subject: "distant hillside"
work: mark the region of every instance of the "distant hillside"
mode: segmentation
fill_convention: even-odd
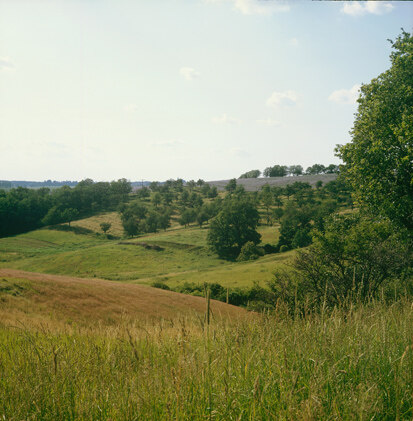
[[[317,181],[321,180],[324,184],[334,180],[337,178],[337,174],[321,174],[317,175],[290,176],[282,177],[251,178],[237,179],[237,185],[243,185],[246,191],[255,191],[260,190],[263,185],[267,184],[271,185],[284,186],[298,181],[301,182],[307,182],[311,184],[311,185],[315,185]],[[223,190],[229,181],[230,180],[219,180],[215,181],[208,181],[207,183],[218,188],[218,190]]]
[[[141,285],[123,283],[98,279],[85,279],[66,276],[51,275],[8,269],[0,269],[0,316],[3,324],[19,322],[42,323],[56,320],[63,323],[72,322],[89,325],[95,323],[106,325],[115,324],[123,320],[173,319],[184,316],[204,316],[206,305],[204,298],[186,295]],[[212,299],[211,308],[215,317],[234,317],[246,314],[245,310]]]

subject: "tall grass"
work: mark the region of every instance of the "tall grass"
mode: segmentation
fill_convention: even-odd
[[[390,306],[377,302],[344,310],[336,309],[329,313],[293,319],[286,316],[281,306],[273,316],[255,315],[247,319],[228,321],[212,319],[207,329],[204,320],[184,318],[152,324],[123,324],[115,328],[78,329],[45,327],[39,330],[26,326],[0,327],[0,420],[141,420],[185,419],[244,420],[294,419],[305,420],[335,419],[357,420],[377,419],[392,420],[412,419],[412,392],[413,358],[412,348],[413,318],[411,302],[400,301]]]

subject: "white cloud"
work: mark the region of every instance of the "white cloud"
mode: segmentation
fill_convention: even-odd
[[[200,73],[199,73],[194,69],[190,67],[182,67],[179,72],[180,72],[181,76],[183,76],[185,79],[190,81],[198,77],[199,77]]]
[[[224,113],[219,117],[214,117],[212,120],[213,123],[218,124],[227,124],[231,125],[233,124],[237,124],[241,122],[239,119],[233,118]]]
[[[327,98],[331,101],[338,103],[351,104],[355,104],[359,95],[358,90],[359,92],[360,86],[359,84],[355,84],[352,88],[348,89],[343,89],[337,90],[331,93],[331,95]]]
[[[14,68],[15,67],[14,64],[10,58],[6,57],[0,57],[0,69],[10,70]]]
[[[365,1],[361,2],[357,1],[350,1],[344,3],[343,7],[341,8],[341,12],[352,16],[361,16],[369,13],[372,14],[380,15],[391,12],[394,7],[390,2],[378,1]]]
[[[288,0],[206,0],[207,2],[212,3],[218,3],[229,2],[233,3],[235,9],[245,15],[251,15],[255,14],[264,15],[270,15],[274,13],[287,12],[291,9]]]
[[[279,92],[273,92],[271,96],[267,100],[266,102],[267,106],[271,107],[282,106],[289,106],[294,105],[297,101],[298,98],[296,92],[291,90],[287,90],[289,91]]]
[[[256,120],[256,121],[259,125],[271,127],[275,127],[280,125],[280,122],[276,120],[269,118],[265,119]]]
[[[124,111],[131,113],[136,112],[138,108],[136,104],[128,104],[124,106]]]

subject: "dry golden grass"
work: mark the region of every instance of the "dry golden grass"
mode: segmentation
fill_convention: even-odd
[[[141,285],[128,284],[94,278],[88,279],[65,276],[51,275],[8,269],[0,269],[0,316],[2,323],[13,323],[17,321],[24,323],[28,321],[32,324],[35,319],[40,323],[55,321],[60,324],[74,323],[82,325],[100,324],[105,325],[112,325],[121,321],[134,320],[172,319],[185,316],[203,317],[206,307],[204,298],[186,295]],[[212,300],[211,309],[216,318],[244,316],[246,312],[240,308],[217,301]]]
[[[107,233],[116,236],[123,236],[124,233],[119,213],[117,212],[108,212],[75,221],[73,221],[71,225],[88,229],[92,231],[102,233],[100,225],[103,222],[107,222],[111,223],[111,227]]]

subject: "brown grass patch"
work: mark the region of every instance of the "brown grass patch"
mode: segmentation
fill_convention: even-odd
[[[28,322],[38,324],[53,322],[68,324],[91,325],[95,324],[112,325],[127,320],[140,320],[173,319],[184,316],[192,316],[201,320],[205,312],[206,305],[205,299],[150,287],[145,285],[127,284],[99,279],[88,279],[65,276],[51,275],[8,269],[0,269],[0,279],[15,285],[21,284],[25,286],[24,291],[19,296],[0,292],[0,313],[1,323],[8,324],[18,321],[22,323]],[[247,313],[240,308],[217,301],[211,300],[211,308],[215,318],[239,318]]]

